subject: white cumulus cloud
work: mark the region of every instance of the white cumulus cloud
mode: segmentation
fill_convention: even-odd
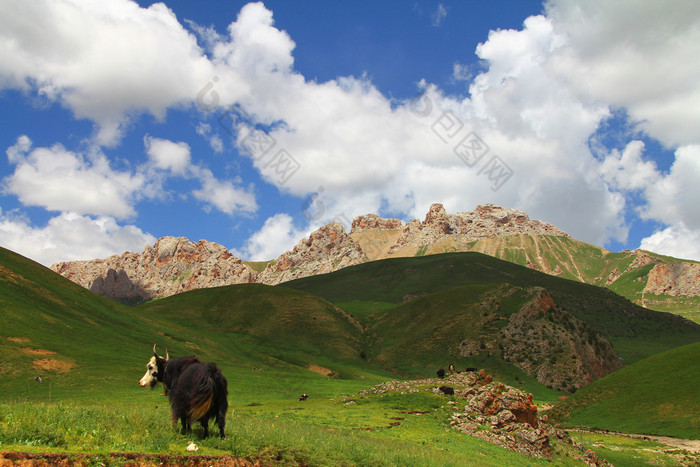
[[[162,119],[170,108],[196,109],[204,115],[236,105],[250,118],[234,124],[238,149],[247,153],[265,181],[302,200],[319,191],[326,209],[313,223],[378,211],[404,217],[422,217],[432,202],[441,201],[451,210],[466,210],[487,201],[522,209],[533,217],[552,222],[581,240],[599,244],[627,238],[625,214],[633,211],[675,229],[681,222],[692,232],[700,232],[698,201],[700,102],[700,3],[690,0],[669,3],[656,1],[552,0],[546,3],[545,14],[526,18],[521,29],[492,31],[475,50],[485,70],[471,79],[455,56],[453,78],[465,80],[469,97],[451,97],[434,84],[423,81],[421,100],[398,102],[382,94],[366,76],[346,76],[323,82],[311,81],[294,69],[294,39],[275,25],[273,14],[261,2],[246,4],[224,34],[191,23],[209,55],[162,2],[143,8],[127,0],[49,0],[31,2],[8,0],[0,4],[0,89],[13,88],[39,94],[72,110],[76,117],[94,121],[98,144],[117,144],[133,115],[146,112]],[[4,180],[5,192],[17,195],[22,203],[52,210],[125,218],[134,215],[134,202],[150,193],[159,178],[151,172],[116,171],[99,151],[79,155],[60,146],[32,149],[30,141],[21,139],[6,153],[16,172]],[[207,168],[193,164],[190,145],[150,137],[146,143],[152,169],[201,182],[191,195],[212,208],[231,214],[255,212],[257,205],[253,188],[241,179],[224,180]],[[632,123],[676,153],[669,173],[663,173],[644,156],[644,147],[636,136],[621,150],[609,150],[601,160],[591,153],[590,138],[613,113],[611,109],[625,109]],[[276,216],[262,231],[268,236],[276,225],[289,236],[296,233],[290,219]],[[202,125],[198,129],[216,152],[224,143]],[[246,251],[257,256],[273,252],[253,241]],[[250,131],[252,122],[267,128],[260,134]],[[640,196],[641,206],[632,205],[631,190]],[[85,199],[78,199],[78,186],[85,190]],[[68,180],[61,191],[57,180]]]
[[[700,2],[693,0],[664,1],[650,0],[595,1],[551,0],[546,5],[547,15],[553,26],[553,32],[565,38],[566,45],[554,51],[548,65],[552,71],[566,77],[570,85],[588,99],[600,100],[613,106],[626,108],[633,119],[653,137],[672,147],[697,142],[697,129],[700,125],[700,64],[697,58],[700,54]]]
[[[646,187],[646,196],[649,203],[641,209],[644,218],[659,220],[669,225],[675,225],[682,222],[689,228],[700,233],[700,183],[700,144],[680,147],[675,151],[675,159],[668,174],[661,177],[652,184]]]
[[[600,170],[603,177],[610,185],[625,190],[638,190],[647,188],[657,181],[660,177],[656,164],[652,161],[643,159],[643,154],[645,146],[642,141],[635,140],[630,142],[623,151],[613,150],[603,161],[600,167]]]
[[[304,230],[298,229],[294,226],[293,219],[287,214],[283,213],[279,213],[267,219],[261,229],[250,237],[241,250],[234,250],[234,254],[242,258],[252,261],[264,261],[276,258],[285,251],[291,250],[300,239],[310,234],[311,230]]]
[[[689,229],[684,223],[680,222],[657,232],[642,240],[639,248],[661,254],[675,257],[681,259],[688,259],[700,261],[700,231]]]
[[[4,247],[28,257],[48,267],[52,264],[61,261],[101,258],[126,251],[142,251],[145,246],[155,242],[155,237],[132,225],[119,225],[114,218],[107,216],[94,217],[66,212],[50,219],[45,226],[37,228],[24,216],[11,212],[7,213],[0,211],[0,244]]]
[[[190,106],[195,95],[215,73],[214,67],[197,43],[196,38],[179,23],[174,13],[162,3],[155,3],[147,8],[141,8],[135,2],[122,0],[106,0],[98,2],[87,0],[39,0],[35,1],[7,0],[0,3],[0,88],[17,88],[35,92],[72,110],[76,117],[95,121],[97,142],[104,145],[116,145],[121,138],[131,115],[146,112],[163,119],[168,108],[179,105]],[[228,93],[240,95],[243,91],[229,69]]]
[[[256,211],[258,207],[255,199],[255,195],[250,188],[246,189],[238,186],[232,181],[217,179],[209,169],[205,169],[194,167],[192,169],[195,173],[201,184],[201,188],[192,191],[195,198],[206,203],[208,206],[212,206],[225,213],[231,215],[237,212],[246,212],[251,213]]]
[[[3,192],[14,195],[26,206],[39,206],[51,211],[71,211],[81,214],[104,215],[120,218],[126,218],[134,215],[133,201],[146,182],[143,176],[125,171],[117,171],[111,168],[109,161],[104,154],[96,150],[83,154],[68,151],[61,144],[56,144],[49,148],[42,147],[31,149],[31,140],[25,136],[21,136],[16,144],[7,150],[9,161],[15,164],[15,172],[3,180]]]

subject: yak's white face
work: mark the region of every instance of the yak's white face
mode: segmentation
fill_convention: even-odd
[[[148,387],[146,386],[154,387],[157,383],[157,370],[156,357],[154,356],[150,358],[150,359],[147,365],[147,370],[146,372],[139,382],[141,387]]]

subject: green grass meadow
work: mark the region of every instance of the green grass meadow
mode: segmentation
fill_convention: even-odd
[[[429,270],[450,271],[459,278],[477,277],[467,264],[447,255],[441,264],[428,255],[415,260],[428,261],[426,269],[400,261],[397,274],[402,280],[388,283],[373,268],[362,273],[371,277],[367,282],[341,274],[336,284],[330,275],[302,289],[245,285],[193,291],[130,308],[88,291],[43,267],[9,251],[0,248],[0,451],[52,452],[91,455],[98,461],[110,453],[129,453],[185,455],[189,441],[199,445],[198,455],[249,457],[267,463],[287,465],[352,465],[481,466],[582,465],[578,455],[563,443],[553,440],[554,458],[547,460],[525,457],[453,430],[448,424],[452,413],[447,397],[425,392],[406,394],[359,395],[359,391],[390,379],[413,379],[434,375],[440,354],[429,354],[413,366],[395,356],[396,363],[374,358],[381,348],[379,340],[401,340],[400,332],[368,332],[391,312],[418,313],[399,300],[407,294],[427,295],[443,291],[446,308],[461,300],[467,302],[469,294],[446,292],[445,275],[432,280]],[[229,405],[225,441],[215,436],[205,439],[198,424],[190,435],[182,435],[170,421],[170,408],[160,386],[153,390],[138,387],[155,342],[161,355],[167,350],[171,357],[195,354],[202,360],[217,362],[229,382]],[[641,359],[645,357],[643,342],[633,340],[635,333],[647,337],[649,322],[662,324],[652,349],[671,349],[674,335],[679,343],[694,339],[694,328],[684,328],[664,315],[639,315],[644,318],[638,327],[613,329]],[[560,393],[545,387],[515,369],[487,359],[470,362],[534,393],[536,403],[557,404]],[[482,292],[498,287],[487,277],[480,281],[463,279],[457,286]],[[623,459],[625,441],[606,441],[622,462],[614,465],[638,465]],[[575,302],[577,288],[569,281],[560,286]],[[510,271],[513,281],[526,281],[524,271]],[[623,306],[613,297],[608,299],[613,312]],[[682,407],[691,411],[698,406],[687,400]],[[686,436],[700,436],[693,431],[677,432]],[[597,307],[606,299],[593,297]],[[658,454],[664,463],[674,458]],[[523,297],[513,296],[513,307]],[[570,423],[579,423],[574,411]],[[305,392],[309,400],[297,400]],[[351,286],[356,296],[345,292]],[[451,398],[459,404],[465,399]]]
[[[567,424],[636,433],[660,434],[682,438],[700,439],[700,391],[700,343],[694,343],[653,356],[622,369],[588,385],[554,409],[554,415],[566,419]]]

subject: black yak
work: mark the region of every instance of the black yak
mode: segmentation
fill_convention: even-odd
[[[147,365],[147,371],[139,382],[140,386],[154,388],[158,382],[163,382],[165,395],[168,395],[171,405],[171,414],[173,425],[180,419],[183,433],[191,432],[191,423],[199,421],[203,428],[205,439],[208,435],[208,427],[210,418],[215,418],[221,437],[225,438],[224,430],[226,414],[228,406],[227,393],[227,381],[215,363],[200,362],[195,356],[180,357],[170,360],[166,350],[166,358],[157,356],[155,344],[153,350],[153,355]]]
[[[445,370],[442,368],[441,368],[437,370],[437,376],[440,378],[444,378],[445,374]]]
[[[454,388],[452,387],[446,386],[442,386],[438,388],[439,390],[440,391],[446,395],[454,395]]]

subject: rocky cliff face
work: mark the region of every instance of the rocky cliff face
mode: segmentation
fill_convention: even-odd
[[[522,257],[521,263],[544,272],[613,288],[620,277],[636,273],[637,269],[656,264],[650,273],[637,278],[641,303],[645,304],[642,293],[669,296],[700,296],[699,264],[687,262],[669,264],[643,251],[625,252],[634,256],[633,262],[607,267],[604,262],[607,251],[599,248],[599,252],[572,251],[584,244],[571,239],[567,233],[548,223],[530,219],[526,213],[490,204],[477,206],[474,211],[448,214],[441,204],[433,204],[423,221],[415,220],[405,223],[398,219],[387,219],[371,214],[354,218],[350,232],[346,233],[340,223],[332,223],[320,228],[289,251],[272,261],[258,274],[220,245],[205,241],[194,243],[184,238],[164,237],[141,253],[129,253],[104,259],[54,264],[52,269],[79,284],[98,293],[120,301],[136,302],[198,288],[253,282],[272,285],[298,278],[334,271],[348,266],[381,259],[459,251],[478,251],[508,260]],[[600,255],[604,261],[599,265],[600,277],[583,277],[582,272],[594,270],[589,265],[577,266],[578,257],[586,259],[594,253]],[[633,300],[640,301],[639,297],[629,296]],[[559,263],[547,264],[553,259]]]
[[[700,295],[700,263],[676,262],[669,264],[656,264],[650,272],[644,292],[658,295],[667,294],[674,296],[696,296]]]
[[[344,230],[342,224],[335,222],[318,229],[310,235],[308,239],[303,239],[290,251],[283,254],[275,261],[271,262],[259,276],[257,281],[265,284],[272,285],[298,278],[332,272],[345,267],[366,262],[367,258],[361,249]]]
[[[572,392],[622,367],[622,364],[612,346],[605,338],[566,311],[556,306],[551,296],[543,289],[538,288],[533,299],[528,302],[509,318],[508,323],[501,331],[503,338],[501,344],[502,357],[530,375],[535,376],[539,382],[555,389]]]
[[[441,204],[433,204],[423,222],[415,220],[405,225],[398,219],[385,219],[373,214],[364,215],[354,219],[350,234],[346,234],[341,224],[337,223],[330,224],[314,232],[311,237],[298,243],[291,252],[285,253],[261,273],[258,280],[266,284],[276,284],[293,279],[333,271],[347,266],[384,258],[450,251],[468,251],[467,243],[476,239],[504,235],[526,234],[533,235],[569,235],[550,224],[531,220],[524,212],[492,205],[479,205],[475,211],[449,215]]]
[[[351,232],[360,232],[370,230],[395,230],[403,228],[403,223],[398,219],[392,218],[388,219],[382,218],[374,214],[369,214],[357,217],[352,221]]]
[[[156,242],[154,246],[147,246],[142,253],[127,252],[119,256],[115,255],[105,259],[56,263],[50,269],[99,294],[124,302],[139,302],[155,297],[163,297],[194,289],[234,284],[256,282],[256,273],[221,245],[203,240],[197,243],[190,241],[185,238],[163,237]]]
[[[393,246],[388,251],[388,256],[409,256],[438,253],[449,251],[467,251],[469,242],[485,238],[515,235],[548,235],[569,237],[567,233],[550,224],[536,220],[531,220],[527,214],[518,210],[504,208],[491,204],[477,206],[474,211],[452,214],[448,214],[442,204],[432,204],[423,222],[415,220],[407,224]]]

